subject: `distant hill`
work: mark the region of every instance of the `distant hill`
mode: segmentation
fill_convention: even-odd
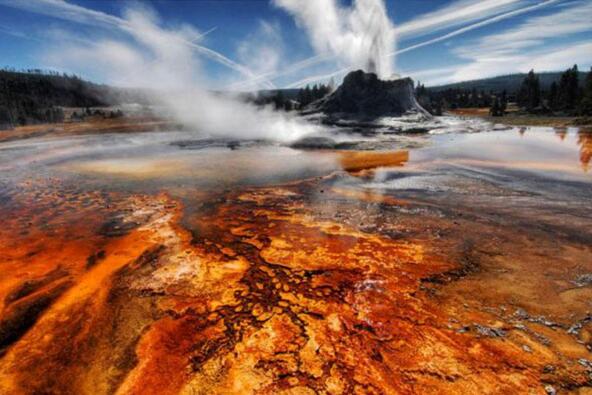
[[[500,92],[506,90],[508,94],[513,94],[517,92],[526,75],[525,73],[514,74],[482,79],[466,81],[438,86],[429,87],[430,91],[437,92],[449,89],[475,90],[489,92],[489,91]],[[543,72],[537,73],[542,90],[547,90],[553,82],[559,82],[562,72]],[[579,72],[579,79],[581,86],[586,78],[587,72]]]

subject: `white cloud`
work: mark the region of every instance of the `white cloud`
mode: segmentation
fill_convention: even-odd
[[[581,42],[566,47],[562,46],[550,51],[544,51],[533,58],[527,59],[519,66],[519,71],[526,72],[532,69],[539,71],[551,71],[562,70],[575,64],[586,65],[590,65],[592,61],[592,42]]]
[[[416,81],[428,86],[433,86],[441,84],[447,82],[452,74],[460,67],[463,65],[455,65],[453,66],[432,68],[430,69],[403,71],[401,73],[402,76],[408,76],[412,78]]]
[[[592,60],[590,56],[592,52],[592,41],[575,41],[569,38],[578,33],[592,31],[592,3],[586,0],[571,3],[566,7],[552,14],[530,18],[515,27],[505,31],[485,36],[474,43],[452,50],[456,55],[468,61],[464,66],[459,68],[451,77],[450,81],[459,81],[483,78],[507,73],[520,72],[526,72],[532,69],[539,71],[554,71],[564,69],[576,63],[589,65]],[[561,44],[549,44],[552,39],[561,40]]]
[[[544,44],[546,40],[592,30],[592,2],[587,1],[579,1],[560,11],[549,15],[534,17],[529,19],[515,28],[499,33],[487,36],[481,39],[474,45],[466,46],[455,51],[459,56],[470,58],[476,53],[482,53],[502,55],[507,54],[513,54],[522,49]]]
[[[553,71],[562,70],[575,64],[587,66],[591,65],[592,43],[587,41],[567,45],[563,45],[538,51],[524,52],[519,54],[498,56],[494,55],[490,56],[482,56],[469,63],[464,66],[458,68],[456,72],[451,76],[448,82],[454,82],[491,77],[503,74],[522,72],[527,72],[532,69],[539,71]]]
[[[303,87],[307,85],[316,83],[321,82],[328,82],[331,78],[343,77],[347,72],[351,70],[350,68],[346,67],[347,68],[342,68],[338,70],[323,74],[310,76],[291,83],[284,88],[298,88]]]
[[[0,33],[9,35],[17,38],[22,39],[39,42],[43,42],[42,40],[36,37],[29,34],[27,34],[19,30],[9,27],[1,26],[0,24]]]
[[[526,2],[522,0],[483,0],[479,1],[471,0],[458,0],[447,6],[427,14],[423,14],[415,18],[396,27],[396,34],[402,37],[414,36],[418,36],[423,34],[432,33],[479,20],[488,18],[493,15],[508,11],[508,10],[522,5]]]
[[[506,19],[550,5],[555,3],[560,0],[547,0],[540,3],[506,12],[470,25],[458,29],[441,36],[409,46],[394,52],[390,54],[394,56],[413,50],[439,42],[447,40],[454,37],[465,33]]]
[[[278,72],[283,63],[284,56],[284,52],[281,29],[278,23],[273,23],[261,20],[257,30],[253,33],[246,36],[237,46],[237,52],[238,60],[258,76],[274,74]],[[243,87],[250,89],[257,88],[265,79],[260,77],[251,79],[251,83]]]

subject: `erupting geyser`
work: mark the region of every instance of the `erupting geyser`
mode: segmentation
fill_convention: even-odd
[[[340,64],[352,70],[360,69],[375,74],[382,79],[389,79],[393,74],[393,59],[388,55],[394,51],[396,46],[394,28],[390,20],[383,0],[355,0],[351,8],[340,8],[334,0],[317,0],[313,1],[291,0],[274,0],[275,4],[291,13],[295,18],[298,24],[305,28],[315,51],[320,54],[330,54],[335,57]]]
[[[335,0],[302,1],[298,0],[275,0],[276,4],[291,13],[299,24],[305,28],[317,53],[333,55],[346,69],[355,70],[346,76],[341,87],[330,95],[310,105],[303,113],[321,113],[336,117],[354,117],[358,119],[372,119],[384,116],[399,116],[410,113],[428,117],[429,113],[420,106],[414,96],[413,81],[409,78],[393,80],[393,59],[391,55],[395,49],[395,33],[383,0],[354,0],[351,8],[340,8]]]

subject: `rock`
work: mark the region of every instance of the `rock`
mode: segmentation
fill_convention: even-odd
[[[518,308],[515,312],[514,315],[516,318],[526,320],[524,319],[528,319],[530,317],[528,313],[523,309],[522,308]]]
[[[556,395],[557,392],[554,387],[550,385],[546,385],[545,388],[545,392],[549,395]]]
[[[468,326],[464,326],[460,328],[457,331],[457,333],[465,333],[470,331],[470,327]]]
[[[257,146],[263,146],[271,144],[269,141],[263,140],[241,140],[226,138],[201,138],[199,139],[174,141],[168,144],[181,148],[179,149],[196,150],[216,148],[226,148],[233,150]]]
[[[578,287],[583,287],[588,286],[592,284],[592,274],[584,274],[579,276],[574,280],[571,282]]]
[[[361,70],[348,73],[341,86],[333,93],[309,105],[302,113],[306,114],[321,113],[370,120],[386,116],[396,117],[411,113],[420,113],[427,119],[432,118],[429,114],[417,101],[415,97],[413,79],[407,78],[387,81],[378,79],[377,75],[373,73],[366,73]]]
[[[539,316],[537,317],[533,317],[529,318],[529,322],[536,323],[549,327],[560,327],[560,325],[554,322],[549,320],[543,316]]]
[[[474,324],[474,326],[476,330],[480,335],[490,337],[502,337],[506,336],[506,332],[502,329],[484,326],[478,324]]]
[[[584,358],[582,358],[578,360],[578,363],[582,366],[589,370],[592,370],[592,362]]]
[[[290,145],[292,148],[303,149],[332,149],[336,147],[336,142],[330,138],[326,137],[305,137],[296,141]]]
[[[514,325],[515,330],[516,329],[523,330],[523,331],[527,330],[526,326],[522,324],[518,324]]]
[[[585,318],[580,321],[575,323],[568,328],[567,333],[571,335],[579,336],[580,331],[583,327],[586,324],[592,321],[592,316],[588,315]]]

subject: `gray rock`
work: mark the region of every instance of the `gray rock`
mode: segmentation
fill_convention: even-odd
[[[582,358],[578,360],[578,363],[582,366],[589,370],[592,370],[592,362],[586,359]]]
[[[326,137],[305,137],[296,141],[290,145],[292,148],[303,149],[332,149],[336,147],[336,142],[330,138]]]
[[[505,330],[496,328],[484,326],[478,324],[474,324],[474,326],[476,330],[480,335],[490,337],[502,337],[506,336],[506,332]]]
[[[361,70],[348,73],[341,86],[333,93],[309,105],[302,113],[306,114],[321,113],[333,115],[338,114],[352,116],[359,119],[374,119],[384,116],[400,116],[407,113],[422,113],[427,119],[431,117],[428,112],[420,106],[415,97],[413,80],[409,78],[388,81],[380,80],[375,73],[366,73]]]
[[[514,316],[519,319],[527,319],[529,318],[529,314],[523,309],[522,308],[518,308],[514,313]]]
[[[584,287],[592,284],[592,274],[584,274],[579,276],[574,280],[571,282],[578,287]]]

